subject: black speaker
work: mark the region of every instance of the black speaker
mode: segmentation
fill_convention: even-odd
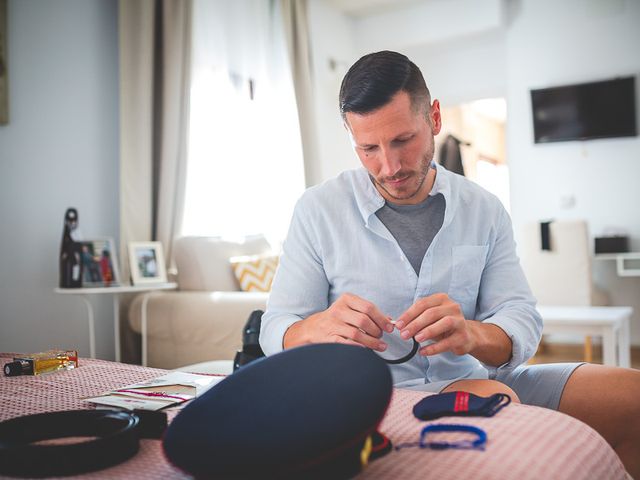
[[[614,236],[610,237],[595,237],[595,254],[608,253],[624,253],[629,251],[628,244],[628,236]]]

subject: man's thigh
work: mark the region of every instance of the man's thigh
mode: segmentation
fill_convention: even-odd
[[[560,411],[579,419],[593,427],[613,445],[618,442],[622,434],[629,433],[635,425],[637,435],[637,429],[640,424],[637,420],[640,415],[640,370],[599,365],[587,364],[575,371],[568,381],[560,403]]]
[[[523,404],[532,405],[558,410],[563,393],[569,379],[573,373],[582,363],[554,363],[550,364],[523,365],[509,371],[499,371],[495,379],[505,384],[515,391]]]

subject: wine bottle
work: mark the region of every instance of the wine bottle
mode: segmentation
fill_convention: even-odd
[[[60,273],[59,284],[61,288],[80,288],[82,285],[82,276],[81,243],[74,240],[72,233],[78,226],[78,214],[76,208],[68,208],[65,214],[65,219],[60,252]]]

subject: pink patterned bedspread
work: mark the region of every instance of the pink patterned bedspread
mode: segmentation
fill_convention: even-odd
[[[588,426],[570,417],[550,410],[522,405],[510,405],[492,418],[469,417],[464,419],[444,418],[434,423],[464,423],[481,427],[489,434],[486,450],[434,450],[411,448],[394,451],[382,458],[371,463],[358,478],[369,479],[419,479],[432,478],[440,480],[465,478],[484,479],[628,479],[620,460],[603,438]],[[0,421],[27,414],[73,409],[92,408],[91,404],[84,402],[81,398],[95,395],[125,385],[162,375],[167,371],[99,360],[81,359],[79,369],[40,376],[2,377],[0,381]],[[158,440],[142,440],[140,452],[131,460],[114,467],[82,476],[89,479],[129,478],[134,479],[190,478],[167,463]],[[421,429],[425,424],[412,416],[412,406],[426,394],[396,389],[380,430],[389,436],[394,444],[417,441]],[[1,364],[12,359],[12,354],[0,353]]]

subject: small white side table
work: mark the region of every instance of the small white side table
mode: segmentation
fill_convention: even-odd
[[[626,253],[598,254],[594,256],[594,260],[614,260],[616,263],[616,269],[618,276],[627,277],[640,276],[640,252],[628,252]]]
[[[87,306],[90,344],[90,357],[95,359],[95,341],[94,318],[94,312],[92,304],[88,297],[95,294],[113,294],[114,324],[115,356],[115,362],[121,362],[120,332],[119,295],[131,293],[148,292],[159,290],[170,290],[178,288],[176,283],[163,283],[161,284],[151,284],[135,286],[131,285],[125,285],[109,287],[67,288],[54,288],[55,293],[74,295],[80,296]]]
[[[633,311],[632,307],[584,306],[580,307],[564,306],[538,306],[537,308],[543,319],[543,334],[567,333],[602,337],[603,353],[603,364],[630,368],[630,321]]]

